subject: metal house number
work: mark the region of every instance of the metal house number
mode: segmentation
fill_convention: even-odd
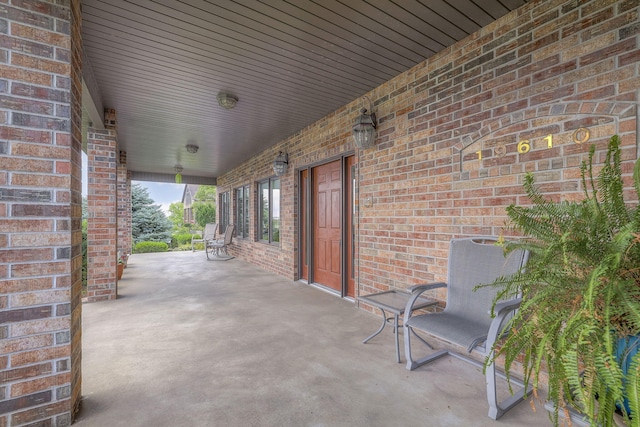
[[[590,131],[586,128],[582,127],[575,130],[572,135],[572,140],[577,144],[582,144],[586,142],[590,139]],[[532,140],[524,139],[518,142],[516,146],[517,152],[520,154],[526,154],[532,149]],[[504,143],[496,146],[493,150],[494,155],[498,157],[504,157],[507,153],[507,149]],[[553,146],[553,134],[550,134],[543,138],[546,143],[546,148],[551,149]],[[478,160],[482,160],[482,150],[475,151]]]

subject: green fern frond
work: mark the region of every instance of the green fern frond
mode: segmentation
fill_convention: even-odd
[[[548,373],[548,397],[557,403],[556,410],[550,417],[557,426],[559,411],[564,411],[567,405],[579,408],[590,423],[606,426],[614,425],[615,408],[626,398],[630,400],[635,425],[640,426],[640,404],[638,394],[640,383],[640,357],[634,357],[630,376],[625,377],[616,356],[618,338],[627,334],[640,334],[640,210],[637,199],[630,205],[625,204],[620,139],[615,135],[610,141],[603,167],[594,175],[595,146],[590,148],[588,159],[580,166],[585,200],[577,202],[555,202],[547,199],[539,190],[531,173],[524,177],[523,187],[531,206],[510,205],[507,209],[511,230],[526,238],[505,244],[506,251],[527,250],[530,254],[526,269],[508,277],[500,277],[492,286],[498,286],[498,300],[518,295],[522,295],[522,304],[506,326],[510,332],[500,347],[494,347],[495,357],[504,356],[507,375],[515,362],[523,361],[524,381],[537,387],[543,370]],[[634,167],[633,185],[640,200],[640,159]]]

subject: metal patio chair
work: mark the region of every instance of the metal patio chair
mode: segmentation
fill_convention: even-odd
[[[404,311],[404,329],[405,355],[407,359],[407,369],[411,370],[447,355],[451,355],[480,367],[484,366],[482,362],[448,349],[443,349],[417,360],[412,356],[411,343],[411,332],[421,331],[445,341],[466,348],[468,354],[475,350],[486,358],[493,359],[492,346],[503,332],[503,323],[519,305],[519,299],[499,303],[495,310],[496,318],[491,317],[492,302],[498,290],[492,287],[485,287],[473,290],[476,285],[492,283],[497,277],[514,274],[523,267],[529,257],[526,251],[513,251],[505,258],[503,248],[495,244],[498,239],[494,237],[452,239],[450,247],[448,266],[448,282],[412,286],[409,290],[413,294]],[[497,419],[518,403],[524,400],[525,391],[521,382],[509,379],[523,388],[502,402],[497,402],[496,385],[496,375],[505,378],[503,374],[496,371],[495,364],[491,363],[485,371],[490,418]],[[447,295],[446,308],[442,312],[413,315],[412,306],[424,291],[446,287]]]
[[[227,247],[232,243],[233,236],[235,228],[235,225],[229,223],[226,228],[223,238],[216,240],[209,241],[205,242],[205,248],[207,259],[210,259],[210,253],[212,256],[215,251],[215,257],[220,257],[221,250],[225,255],[229,256],[227,251]]]
[[[195,251],[195,243],[205,243],[205,249],[207,241],[212,241],[216,239],[216,235],[218,224],[216,223],[207,223],[202,234],[202,238],[195,238],[196,235],[194,234],[191,241],[192,251]]]

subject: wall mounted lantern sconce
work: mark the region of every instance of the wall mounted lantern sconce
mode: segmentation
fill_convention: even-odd
[[[275,175],[279,177],[284,175],[287,171],[288,165],[288,154],[280,151],[278,156],[276,158],[273,163],[273,168]]]
[[[182,182],[182,177],[181,172],[183,171],[183,167],[181,165],[177,165],[174,167],[175,173],[176,171],[175,179],[175,183],[177,184],[181,184]]]
[[[193,154],[197,153],[197,152],[199,149],[198,145],[192,144],[187,144],[186,147],[187,152]]]
[[[361,149],[365,149],[374,145],[376,134],[377,122],[375,113],[367,114],[367,108],[361,108],[361,114],[353,125],[353,130],[354,142],[357,147]],[[370,108],[372,111],[371,104],[370,104]]]
[[[238,101],[238,98],[232,95],[225,93],[220,92],[222,93],[218,93],[217,98],[218,104],[222,107],[228,110],[233,109],[236,105]]]

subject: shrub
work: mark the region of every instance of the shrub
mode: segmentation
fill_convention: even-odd
[[[174,240],[177,246],[189,244],[190,246],[192,238],[193,235],[189,233],[179,233],[181,234],[176,234],[172,235],[172,240]],[[200,238],[200,236],[195,234],[196,238]]]
[[[181,245],[172,249],[172,251],[190,251],[192,250],[191,243],[188,244],[182,245]],[[200,250],[204,249],[204,247],[202,243],[196,244],[195,243],[195,248],[196,250]]]
[[[168,251],[168,244],[164,242],[141,242],[136,244],[134,250],[135,253],[143,253],[160,252],[164,252]]]

